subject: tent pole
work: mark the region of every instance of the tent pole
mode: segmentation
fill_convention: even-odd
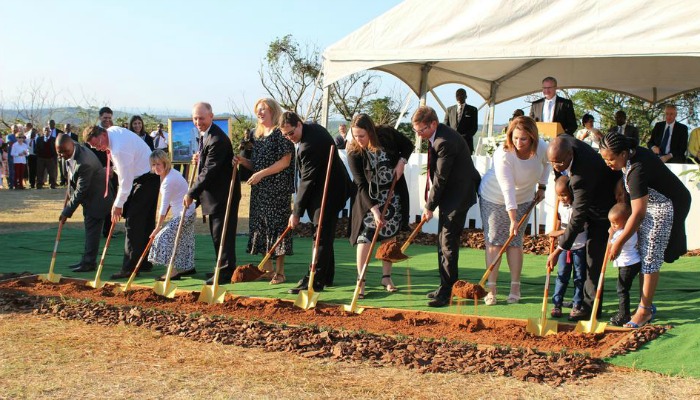
[[[431,93],[441,108],[442,108],[443,112],[447,112],[447,109],[440,99],[434,91],[432,88],[429,92]]]
[[[410,90],[406,97],[404,102],[404,106],[403,106],[399,116],[395,124],[394,129],[398,129],[399,126],[410,104],[410,99],[413,94]]]
[[[329,85],[323,88],[322,96],[321,125],[326,128],[328,127],[329,117]]]

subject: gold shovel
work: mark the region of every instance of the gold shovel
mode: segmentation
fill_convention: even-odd
[[[546,275],[543,302],[541,310],[541,318],[529,318],[526,329],[527,332],[537,336],[544,336],[558,333],[558,325],[557,321],[548,320],[547,315],[548,299],[550,282],[551,270],[548,265]],[[553,223],[554,230],[559,230],[559,225],[558,212],[559,198],[557,197],[554,206],[554,225]],[[556,246],[557,238],[551,236],[549,254],[553,252]]]
[[[611,232],[608,239],[605,253],[599,279],[596,295],[591,313],[591,319],[588,321],[579,321],[575,327],[575,331],[581,333],[603,333],[608,323],[597,321],[597,313],[600,306],[600,299],[602,295],[604,283],[604,277],[609,259],[612,234]]]
[[[315,307],[320,294],[313,291],[313,286],[318,259],[317,256],[321,233],[328,188],[335,150],[335,146],[331,144],[329,155],[322,199],[321,203],[321,207],[312,255],[312,261],[310,267],[309,279],[308,284],[308,289],[299,291],[299,293],[294,305],[305,310]]]
[[[103,268],[104,263],[106,256],[111,240],[116,223],[112,222],[103,250],[103,252],[97,270],[94,280],[86,282],[86,285],[92,287],[96,289],[100,289],[104,286],[106,282],[105,282],[100,279]]]
[[[226,289],[219,286],[219,280],[220,270],[223,260],[223,253],[228,229],[230,214],[234,193],[235,182],[237,170],[237,163],[233,162],[233,171],[229,188],[228,199],[224,220],[224,224],[215,268],[213,278],[213,283],[211,286],[204,283],[197,301],[204,302],[210,304],[221,303],[225,300]],[[229,266],[229,268],[235,268],[235,266]],[[169,272],[168,274],[168,278],[166,278],[169,282]]]
[[[49,282],[56,283],[60,282],[62,275],[54,273],[54,269],[57,255],[57,251],[60,239],[63,226],[65,222],[64,220],[59,221],[59,225],[56,238],[49,270],[47,274],[41,274],[37,276],[40,280]],[[64,201],[64,209],[69,199],[69,194],[70,184],[68,184]]]

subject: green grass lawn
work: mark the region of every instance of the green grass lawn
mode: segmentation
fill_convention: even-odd
[[[658,308],[656,323],[676,326],[669,333],[645,346],[639,351],[610,359],[610,363],[683,376],[700,377],[700,362],[695,361],[700,357],[700,298],[700,282],[697,278],[700,271],[700,259],[684,257],[673,264],[664,265],[655,301]],[[393,278],[400,291],[391,295],[380,286],[381,270],[380,262],[375,261],[370,264],[367,276],[366,298],[360,304],[370,306],[427,310],[425,294],[439,285],[436,250],[433,246],[412,245],[407,252],[412,258],[394,266]],[[546,256],[525,255],[522,279],[522,299],[519,304],[507,305],[505,301],[509,288],[509,276],[505,265],[499,281],[499,304],[492,307],[478,306],[478,315],[524,319],[539,317],[542,303]],[[48,271],[56,233],[55,229],[0,235],[0,242],[5,250],[0,265],[0,273],[28,271],[34,273],[44,273]],[[286,293],[304,275],[311,258],[311,240],[307,238],[294,238],[294,255],[286,258],[287,283],[275,287],[265,282],[244,283],[226,286],[229,291],[241,295],[293,299],[297,297]],[[335,286],[322,292],[320,299],[324,302],[346,304],[350,303],[356,278],[355,265],[355,250],[346,239],[338,239],[335,244],[336,263]],[[63,232],[56,263],[56,272],[68,276],[93,279],[94,273],[80,274],[70,272],[67,266],[79,262],[83,247],[83,230],[67,229]],[[181,290],[200,290],[205,273],[214,270],[216,255],[210,236],[198,234],[196,262],[198,272],[194,277],[175,282]],[[480,280],[485,267],[484,251],[463,248],[460,253],[460,278],[476,283]],[[617,310],[616,282],[617,271],[609,266],[606,276],[606,288],[603,306],[604,321]],[[123,235],[113,239],[109,249],[102,278],[106,279],[120,268],[123,252]],[[238,264],[258,263],[262,257],[244,254],[247,236],[239,236],[237,242]],[[164,268],[156,267],[154,272],[144,273],[136,280],[136,284],[153,285],[153,277],[164,272]],[[430,311],[474,314],[474,306],[452,306]],[[636,283],[632,291],[632,299],[639,297]],[[555,287],[552,279],[551,293]]]

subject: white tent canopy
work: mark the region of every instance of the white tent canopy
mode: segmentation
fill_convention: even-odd
[[[691,0],[606,0],[532,0],[528,1],[502,0],[483,1],[421,0],[406,0],[326,49],[324,53],[324,87],[355,72],[372,69],[388,72],[403,81],[421,98],[431,89],[447,83],[458,83],[471,87],[492,105],[538,91],[543,77],[552,76],[557,78],[560,88],[592,88],[618,91],[652,102],[658,102],[686,91],[700,88],[700,25],[695,17],[700,16],[700,2]]]

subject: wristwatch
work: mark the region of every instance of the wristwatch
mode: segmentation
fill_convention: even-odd
[[[541,190],[546,191],[546,185],[538,184],[538,190]]]

